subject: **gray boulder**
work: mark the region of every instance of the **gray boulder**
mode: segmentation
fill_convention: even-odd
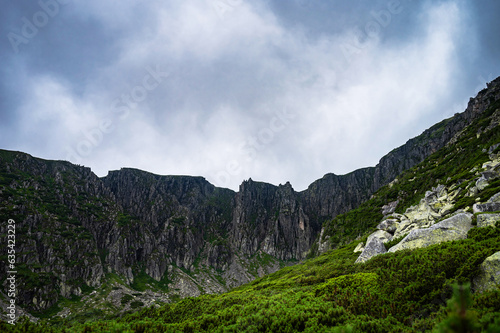
[[[393,252],[406,249],[412,249],[425,247],[447,241],[462,239],[467,238],[467,232],[471,229],[472,214],[466,213],[460,213],[447,219],[435,224],[428,228],[418,229],[414,229],[399,243],[389,249],[388,252]]]
[[[500,202],[500,192],[498,193],[497,193],[490,198],[487,202],[489,203]]]
[[[481,214],[477,215],[477,226],[480,227],[495,226],[496,221],[500,221],[500,214],[492,214],[484,213],[486,214]]]
[[[480,274],[473,279],[473,288],[474,292],[482,292],[496,289],[500,284],[500,251],[486,258],[484,262],[480,266]]]
[[[482,176],[476,181],[476,185],[475,185],[478,190],[481,191],[489,185],[488,180],[486,177]]]
[[[364,262],[365,262],[375,256],[381,254],[386,253],[387,251],[381,239],[376,237],[373,237],[366,245],[363,251],[355,262],[357,263]]]
[[[392,202],[391,202],[388,204],[383,206],[382,209],[382,213],[385,217],[386,216],[390,215],[394,213],[399,202],[399,200],[396,201]]]
[[[477,203],[473,205],[473,212],[476,213],[491,212],[500,211],[500,202],[489,202],[481,204]]]
[[[384,243],[391,241],[393,237],[391,234],[383,230],[378,230],[368,236],[367,241],[367,245],[373,238],[377,238],[379,239]]]
[[[399,224],[399,221],[395,219],[388,219],[383,221],[376,227],[376,228],[387,232],[391,234],[394,234]]]

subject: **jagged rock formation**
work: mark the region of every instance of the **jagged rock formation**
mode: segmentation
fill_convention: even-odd
[[[132,286],[141,293],[141,284],[153,289],[165,291],[169,295],[182,297],[223,291],[273,271],[284,265],[304,258],[322,231],[323,222],[358,206],[382,186],[388,184],[403,171],[415,165],[440,148],[457,140],[464,128],[480,115],[490,104],[500,98],[500,77],[470,102],[466,111],[436,125],[382,158],[376,167],[360,169],[343,176],[328,174],[310,185],[305,191],[296,192],[289,183],[277,186],[249,180],[242,183],[238,192],[213,186],[201,177],[179,176],[161,176],[134,169],[124,169],[110,172],[105,178],[99,178],[88,168],[61,161],[45,161],[26,154],[0,150],[0,216],[2,220],[15,219],[18,232],[19,290],[18,302],[31,311],[41,311],[57,303],[59,297],[86,296],[90,290],[117,283]],[[448,207],[440,203],[453,199],[452,189],[438,188],[426,198],[423,206],[430,209],[421,222],[431,224],[437,216],[448,213]],[[410,228],[403,228],[406,220],[393,214],[397,202],[387,204],[385,213],[395,215],[379,228],[386,241],[395,235],[410,232]],[[484,178],[475,188],[468,188],[469,192],[480,191],[484,183],[492,180],[498,166],[493,159],[480,176]],[[372,237],[374,249],[384,247],[381,237]],[[6,268],[0,266],[0,279],[5,280]],[[329,246],[319,243],[319,250],[326,250]],[[117,287],[123,295],[129,289]],[[4,224],[0,232],[6,233]],[[373,248],[367,244],[365,251]]]

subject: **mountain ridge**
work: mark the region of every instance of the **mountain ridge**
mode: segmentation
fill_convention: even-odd
[[[435,125],[383,157],[377,166],[359,169],[345,175],[327,174],[314,182],[304,191],[296,192],[289,182],[278,186],[250,179],[242,182],[238,192],[214,186],[200,176],[163,176],[132,168],[110,171],[107,176],[99,178],[89,168],[65,162],[39,159],[25,153],[0,150],[0,194],[3,204],[0,213],[2,219],[14,218],[19,228],[20,272],[20,304],[31,312],[45,312],[64,298],[81,297],[90,289],[130,288],[142,293],[143,285],[165,293],[167,302],[177,298],[225,291],[305,258],[317,245],[324,251],[338,246],[341,242],[327,241],[326,246],[323,238],[336,230],[328,221],[359,206],[383,186],[392,182],[403,171],[413,167],[438,150],[458,139],[465,128],[500,98],[500,77],[471,100],[465,111]],[[5,278],[5,267],[0,269],[0,277]]]

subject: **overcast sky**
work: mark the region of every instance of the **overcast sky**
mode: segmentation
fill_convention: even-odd
[[[122,167],[133,167],[159,174],[200,175],[215,185],[235,189],[248,177],[277,185],[289,181],[296,190],[302,190],[326,173],[344,174],[359,168],[376,165],[381,157],[439,121],[465,109],[467,101],[500,73],[500,0],[445,1],[389,0],[320,1],[316,0],[152,0],[148,1],[120,0],[3,0],[0,15],[0,148],[22,151],[41,158],[65,160],[91,167],[99,177]]]

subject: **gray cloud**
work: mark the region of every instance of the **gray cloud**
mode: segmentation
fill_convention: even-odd
[[[291,1],[265,0],[253,2],[244,0],[170,1],[68,1],[44,0],[59,10],[29,38],[23,37],[24,18],[34,23],[43,7],[37,2],[20,1],[7,4],[0,17],[3,38],[0,42],[0,55],[4,61],[0,85],[0,143],[3,148],[21,150],[43,158],[65,159],[89,166],[102,177],[108,170],[129,166],[163,174],[202,175],[215,184],[236,189],[243,179],[251,178],[277,184],[289,181],[299,190],[329,171],[339,174],[377,163],[380,157],[441,119],[463,111],[468,98],[499,74],[499,24],[493,14],[500,6],[494,1],[377,1]],[[13,47],[9,32],[25,38],[28,42]]]

